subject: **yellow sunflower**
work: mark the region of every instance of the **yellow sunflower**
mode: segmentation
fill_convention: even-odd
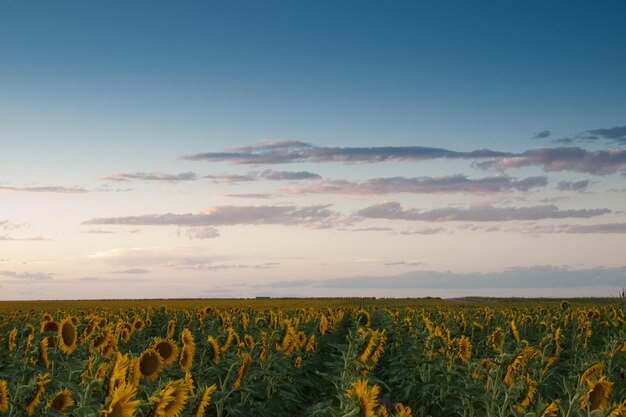
[[[140,402],[139,400],[130,400],[136,393],[136,388],[130,385],[124,384],[115,389],[111,395],[105,399],[105,404],[100,412],[101,417],[133,417],[136,409]]]
[[[193,362],[194,350],[188,345],[184,345],[181,351],[179,362],[180,365],[182,370],[186,371],[190,371]]]
[[[142,352],[139,358],[139,367],[141,376],[152,380],[156,379],[157,375],[163,368],[163,361],[161,357],[157,351],[151,348],[149,348]]]
[[[178,417],[184,408],[187,398],[187,388],[184,380],[176,380],[168,383],[161,389],[158,395],[150,397],[150,399],[155,405],[152,415],[155,417]]]
[[[75,403],[72,397],[72,392],[67,389],[56,392],[52,397],[48,403],[48,407],[58,412],[62,412],[65,409],[74,405]]]
[[[212,386],[204,388],[201,395],[199,397],[198,402],[195,408],[194,413],[194,417],[202,417],[204,414],[206,408],[211,400],[211,395],[215,392],[217,388],[216,384],[213,384]]]
[[[352,384],[352,388],[346,391],[345,395],[350,398],[356,397],[359,403],[360,409],[363,417],[375,417],[374,409],[378,406],[379,387],[375,384],[372,388],[368,388],[366,379],[359,379]]]
[[[8,411],[9,407],[9,393],[8,389],[7,382],[3,380],[0,380],[0,412]]]
[[[207,342],[209,346],[209,352],[211,356],[211,361],[212,359],[213,363],[217,365],[219,362],[220,353],[220,349],[216,340],[213,336],[209,335],[207,338]]]
[[[603,375],[599,380],[594,383],[587,381],[589,388],[586,394],[581,399],[581,408],[582,408],[588,411],[599,410],[604,410],[608,405],[608,399],[611,392],[613,384]]]
[[[154,340],[153,347],[159,354],[163,360],[163,364],[167,366],[175,362],[178,355],[179,349],[177,345],[173,340],[167,339],[163,339],[159,337],[155,337]]]
[[[237,377],[233,384],[233,388],[238,388],[240,387],[244,377],[248,370],[252,360],[251,355],[245,352],[241,357],[240,366],[238,370]]]
[[[76,328],[71,318],[72,317],[66,317],[59,326],[58,333],[58,339],[61,350],[67,354],[71,354],[76,348],[77,333]]]

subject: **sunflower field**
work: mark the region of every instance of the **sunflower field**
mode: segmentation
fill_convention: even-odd
[[[522,301],[404,299],[271,299],[265,300],[172,300],[61,302],[0,302],[0,416],[158,417],[245,416],[393,417],[428,416],[626,417],[626,313],[620,306],[598,300]]]

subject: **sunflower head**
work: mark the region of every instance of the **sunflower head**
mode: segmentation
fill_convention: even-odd
[[[215,392],[217,388],[216,384],[211,385],[213,386],[206,387],[202,390],[202,394],[199,396],[197,404],[194,411],[194,417],[202,417],[206,408],[211,400],[211,395]]]
[[[61,350],[66,353],[70,354],[76,349],[77,333],[76,328],[71,318],[72,317],[66,317],[61,323],[58,330],[58,339]]]
[[[179,363],[181,367],[184,371],[189,371],[191,368],[193,360],[194,352],[194,351],[190,345],[184,345],[181,351],[180,357],[179,359]]]
[[[589,388],[585,396],[581,398],[581,408],[591,411],[596,410],[604,410],[608,405],[608,399],[611,392],[613,384],[604,377],[603,375],[599,380],[593,383],[588,381]]]
[[[184,380],[176,380],[168,383],[163,387],[157,395],[150,397],[150,399],[155,405],[153,412],[154,417],[176,417],[180,415],[185,405],[187,398],[187,389]]]
[[[147,378],[152,380],[156,379],[157,375],[163,368],[163,361],[161,357],[157,351],[151,348],[149,348],[142,352],[139,358],[139,367],[140,373],[143,378]]]
[[[0,380],[0,413],[1,413],[8,410],[9,408],[9,393],[7,383],[5,380]]]
[[[178,355],[179,350],[177,344],[173,340],[169,339],[164,339],[157,337],[154,340],[153,348],[157,351],[163,360],[163,365],[169,365],[175,362]]]
[[[65,409],[74,405],[75,403],[72,397],[72,392],[67,389],[56,392],[53,396],[49,402],[48,407],[58,412],[62,412]]]
[[[102,410],[100,411],[101,417],[133,417],[136,409],[140,402],[139,400],[130,400],[136,393],[136,388],[130,385],[124,384],[115,389],[110,396],[105,399],[105,404]]]

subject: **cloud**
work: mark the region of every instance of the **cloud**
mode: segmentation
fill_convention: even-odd
[[[133,247],[129,248],[116,248],[92,253],[87,256],[90,260],[102,262],[112,265],[134,268],[143,268],[147,265],[162,265],[169,262],[177,261],[185,257],[193,256],[202,250],[201,248],[191,247]]]
[[[172,183],[176,183],[182,181],[193,181],[197,179],[195,172],[185,172],[177,174],[165,174],[157,172],[146,173],[142,172],[137,172],[135,173],[113,173],[105,175],[99,178],[101,180],[122,182],[127,181],[132,181],[136,180],[143,181],[155,181]]]
[[[48,241],[51,239],[47,239],[40,236],[32,237],[20,238],[16,238],[6,235],[0,235],[0,241]]]
[[[621,234],[626,233],[626,223],[599,223],[601,224],[581,225],[575,225],[571,224],[551,226],[536,226],[528,231],[536,234],[549,233],[583,234]]]
[[[353,163],[370,163],[388,161],[409,161],[413,162],[436,159],[465,159],[477,161],[474,166],[485,169],[490,168],[504,169],[535,165],[540,166],[547,172],[560,171],[574,171],[600,175],[612,174],[626,164],[626,150],[614,149],[610,150],[588,151],[578,147],[538,148],[519,153],[504,152],[482,149],[466,152],[462,152],[439,148],[416,146],[352,147],[322,147],[298,141],[264,141],[247,146],[234,148],[224,152],[209,152],[183,156],[179,159],[211,162],[226,161],[232,164],[250,164],[255,165],[293,163],[321,163],[330,162]],[[614,128],[604,134],[619,138],[620,128]],[[249,176],[242,176],[241,181],[250,180]]]
[[[17,230],[25,228],[29,226],[27,223],[17,223],[7,220],[0,220],[0,228],[1,230],[10,231]]]
[[[399,202],[391,201],[381,203],[359,210],[355,215],[367,218],[377,218],[403,220],[435,221],[439,222],[450,221],[473,221],[477,222],[496,221],[529,220],[570,218],[588,218],[610,213],[610,209],[599,209],[561,210],[553,205],[546,205],[526,207],[500,207],[486,206],[463,208],[444,208],[422,211],[414,209],[403,209]]]
[[[621,145],[626,145],[626,126],[616,126],[609,128],[600,128],[587,130],[572,137],[562,138],[554,140],[553,143],[561,143],[588,142],[595,142],[599,140],[603,140]]]
[[[469,152],[457,152],[445,149],[429,147],[415,146],[356,147],[322,147],[299,141],[288,140],[284,141],[263,141],[246,146],[233,148],[225,152],[210,152],[182,156],[180,159],[198,161],[206,161],[210,162],[227,161],[233,164],[250,164],[254,165],[305,162],[321,163],[326,162],[341,162],[345,163],[368,162],[397,161],[420,161],[440,158],[459,159],[477,159],[512,156],[506,152],[500,152],[483,149],[476,150]]]
[[[91,234],[112,234],[116,232],[105,230],[103,230],[98,228],[96,229],[92,229],[85,231],[84,231],[80,233]]]
[[[145,274],[151,272],[150,270],[141,268],[132,268],[128,269],[116,271],[113,271],[114,274],[130,274],[134,275],[139,274]]]
[[[387,262],[383,264],[388,267],[397,266],[417,266],[424,265],[424,263],[422,262],[418,262],[400,261],[395,261],[391,262]]]
[[[591,135],[595,135],[605,139],[617,142],[620,144],[626,144],[626,126],[617,126],[610,128],[605,128],[593,129],[588,131]]]
[[[196,227],[190,228],[186,230],[186,235],[191,239],[209,239],[216,238],[220,236],[220,234],[218,230],[212,227],[207,226],[205,227]]]
[[[19,280],[32,281],[36,281],[51,280],[54,274],[50,273],[44,273],[38,272],[34,273],[30,272],[19,272],[3,270],[4,271],[0,271],[0,277],[11,278]]]
[[[437,227],[435,228],[423,227],[421,228],[414,228],[406,230],[400,232],[401,235],[430,235],[447,232],[447,230],[443,228]]]
[[[283,189],[278,191],[290,194],[334,194],[357,195],[377,195],[393,193],[493,193],[516,190],[521,191],[527,191],[533,188],[546,186],[548,179],[544,176],[528,177],[521,180],[502,175],[475,179],[471,179],[464,175],[453,175],[455,176],[410,178],[402,177],[375,178],[362,182],[357,182],[345,180],[327,180],[305,186]]]
[[[351,228],[353,229],[344,228],[338,229],[342,231],[363,232],[372,232],[387,231],[389,232],[394,230],[393,228],[387,227],[367,227],[363,228]]]
[[[616,149],[590,151],[577,147],[561,147],[557,148],[541,148],[529,150],[517,155],[500,158],[494,158],[476,163],[477,167],[485,169],[495,168],[500,170],[530,166],[541,166],[546,172],[571,171],[600,175],[605,175],[614,173],[623,167],[626,163],[626,150]]]
[[[546,138],[551,136],[551,131],[549,130],[542,130],[534,135],[532,138],[533,139],[541,139]]]
[[[289,181],[312,180],[317,180],[321,179],[321,175],[306,171],[277,171],[269,169],[261,172],[253,172],[243,175],[232,174],[212,175],[208,175],[203,178],[213,179],[217,183],[237,184],[243,182],[249,182],[262,180],[277,181]]]
[[[76,194],[85,193],[89,191],[82,188],[77,187],[69,188],[61,186],[47,186],[25,187],[0,186],[0,192],[4,191],[7,192],[24,192],[47,193]]]
[[[270,199],[274,197],[270,194],[254,193],[242,193],[240,194],[219,194],[213,195],[213,198],[218,199]]]
[[[103,218],[98,218],[85,221],[81,224],[88,225],[172,225],[197,227],[201,226],[250,225],[278,224],[287,225],[312,224],[326,220],[330,220],[337,214],[328,209],[329,205],[313,205],[304,207],[286,206],[218,206],[210,207],[198,214],[152,214],[140,216],[134,216]]]
[[[589,180],[584,180],[580,181],[560,181],[557,185],[557,189],[561,191],[580,191],[585,190],[589,186],[590,182]]]
[[[210,271],[215,271],[229,269],[267,269],[279,266],[280,264],[275,262],[257,263],[248,264],[242,263],[236,263],[220,262],[218,259],[205,257],[194,257],[176,261],[164,266],[166,267],[178,270]]]
[[[392,276],[366,276],[350,277],[321,280],[305,280],[286,282],[276,282],[264,286],[272,288],[290,288],[305,287],[347,289],[492,289],[515,288],[560,288],[583,287],[622,287],[626,277],[626,267],[574,269],[566,266],[549,266],[520,267],[510,268],[502,271],[482,273],[478,272],[470,273],[463,273],[431,271],[414,271]]]

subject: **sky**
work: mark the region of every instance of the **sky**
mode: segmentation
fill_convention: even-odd
[[[28,2],[12,0],[0,2],[0,300],[59,299],[296,296],[458,297],[465,296],[615,296],[626,284],[626,76],[626,2],[614,0],[602,2],[318,1],[185,1],[54,1]]]

